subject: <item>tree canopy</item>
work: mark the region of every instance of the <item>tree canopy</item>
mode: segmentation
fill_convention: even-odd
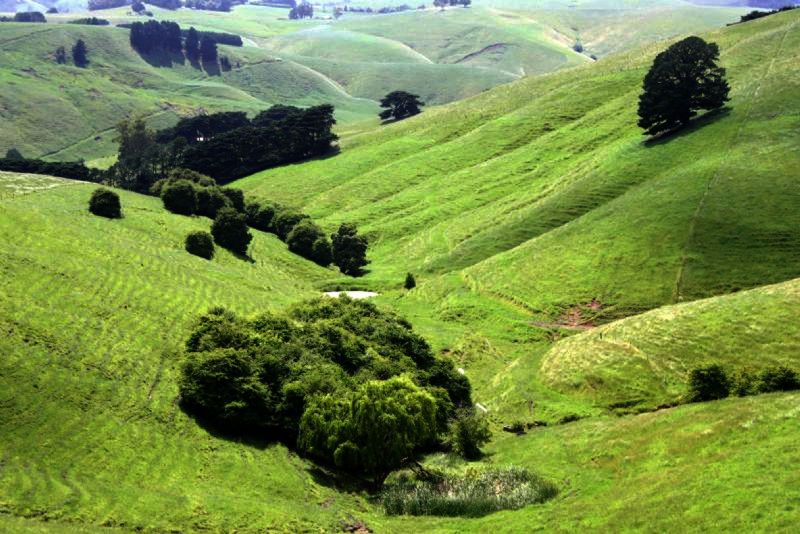
[[[354,224],[342,224],[337,231],[337,232],[331,235],[332,251],[332,255],[333,263],[338,266],[342,273],[353,276],[361,274],[362,268],[369,263],[366,257],[368,242],[366,237],[362,235],[358,235],[358,230]]]
[[[725,79],[726,70],[715,64],[719,57],[719,47],[714,43],[706,43],[702,38],[692,36],[672,45],[657,56],[643,83],[643,92],[640,97],[638,113],[640,118],[638,124],[648,134],[653,135],[684,126],[701,110],[711,110],[721,108],[728,100],[729,87]]]
[[[385,96],[380,102],[380,106],[386,109],[378,115],[383,120],[388,120],[392,118],[396,120],[401,120],[415,115],[421,112],[421,107],[425,105],[419,98],[419,96],[403,91],[393,91]]]

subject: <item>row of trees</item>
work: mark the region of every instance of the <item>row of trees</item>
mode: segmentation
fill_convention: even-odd
[[[759,372],[743,369],[730,373],[717,363],[692,369],[689,376],[689,392],[688,399],[691,403],[721,399],[731,395],[742,396],[784,391],[800,390],[800,375],[794,370],[784,366],[774,366],[765,368]]]
[[[4,16],[0,16],[0,22],[16,22],[39,23],[47,23],[45,16],[41,12],[33,11],[29,11],[27,12],[18,12],[12,17]]]
[[[471,409],[470,382],[456,371],[452,362],[435,356],[424,339],[414,332],[407,321],[370,303],[343,299],[317,299],[291,307],[285,314],[264,314],[247,320],[222,309],[215,309],[198,319],[186,343],[186,357],[179,382],[182,405],[234,433],[285,441],[318,461],[366,477],[378,487],[389,472],[421,452],[438,447],[448,433],[450,422],[458,416],[457,408]]]
[[[298,211],[276,203],[246,202],[242,190],[218,186],[212,178],[187,169],[175,169],[164,179],[157,181],[151,188],[150,193],[160,196],[166,209],[176,214],[205,216],[214,219],[216,226],[218,217],[223,217],[225,230],[223,238],[218,238],[212,226],[212,234],[219,245],[245,256],[251,239],[248,227],[273,234],[288,244],[289,250],[324,267],[334,263],[345,274],[353,276],[361,274],[363,267],[367,265],[367,239],[359,234],[354,224],[343,224],[329,239],[324,232],[309,216]]]

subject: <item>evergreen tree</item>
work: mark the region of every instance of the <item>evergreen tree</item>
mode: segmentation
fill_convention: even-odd
[[[76,66],[81,67],[85,67],[88,63],[88,52],[85,43],[82,39],[78,39],[72,49],[72,54],[73,60]]]
[[[217,48],[216,41],[212,38],[207,36],[203,36],[200,43],[200,56],[203,63],[212,64],[217,62]]]
[[[638,124],[648,134],[653,135],[684,126],[702,109],[711,110],[721,108],[728,100],[729,87],[725,79],[725,69],[716,65],[719,55],[719,47],[714,43],[707,43],[701,38],[692,36],[674,44],[657,56],[643,83],[643,93],[640,97],[638,113],[640,118]]]
[[[190,27],[187,33],[185,44],[186,57],[192,62],[197,62],[200,57],[200,46],[198,34],[194,27]]]
[[[413,274],[409,272],[406,276],[404,284],[404,288],[407,290],[410,290],[416,287],[416,283],[415,278]]]
[[[424,102],[419,100],[419,96],[403,91],[395,91],[386,95],[380,102],[381,107],[386,109],[378,115],[383,120],[387,120],[393,117],[396,120],[401,120],[420,113],[420,107],[425,106]]]

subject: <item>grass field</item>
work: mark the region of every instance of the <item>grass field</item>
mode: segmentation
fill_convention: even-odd
[[[341,220],[355,221],[372,239],[370,274],[350,280],[298,258],[272,235],[256,234],[250,263],[221,251],[210,263],[185,253],[181,242],[188,231],[208,228],[209,220],[168,214],[157,199],[120,191],[125,218],[109,222],[85,211],[92,185],[51,178],[0,174],[0,429],[0,530],[18,532],[171,531],[342,531],[343,525],[364,521],[374,532],[664,531],[791,531],[800,519],[798,452],[800,395],[793,393],[735,398],[619,417],[608,411],[609,404],[637,400],[645,409],[682,393],[684,370],[698,362],[761,366],[772,361],[797,362],[796,310],[800,275],[798,109],[798,13],[786,13],[708,35],[720,45],[733,89],[729,111],[663,142],[644,145],[633,116],[641,78],[661,43],[574,69],[519,81],[385,128],[353,127],[339,156],[261,173],[236,183],[249,194],[300,206],[331,231]],[[472,381],[475,400],[488,407],[494,435],[481,466],[524,466],[559,483],[560,495],[548,503],[477,519],[386,517],[366,493],[334,481],[281,445],[242,443],[209,433],[177,407],[178,352],[194,316],[217,304],[245,314],[282,307],[336,286],[378,290],[377,303],[406,315],[437,351],[454,359]],[[520,436],[503,433],[499,427],[518,420],[550,423]],[[577,312],[601,326],[580,334],[571,323]],[[424,461],[461,470],[466,464],[435,454]],[[416,273],[419,286],[408,293],[399,288],[408,269]],[[634,348],[648,357],[648,366],[627,357]],[[557,424],[566,415],[576,422]]]
[[[48,25],[5,23],[0,26],[0,116],[9,127],[0,132],[0,153],[15,145],[27,156],[54,159],[85,159],[98,166],[109,166],[114,149],[112,126],[132,112],[146,116],[155,128],[171,124],[180,116],[204,111],[241,110],[253,113],[275,103],[309,105],[325,102],[335,105],[344,132],[353,124],[376,122],[377,100],[392,90],[403,89],[417,93],[431,106],[469,97],[523,76],[550,72],[591,62],[588,55],[626,49],[660,38],[718,27],[737,18],[738,9],[700,8],[672,0],[664,3],[636,2],[615,9],[594,2],[565,10],[566,2],[553,2],[533,9],[525,3],[477,2],[471,9],[426,10],[379,16],[348,14],[336,22],[323,10],[315,20],[289,21],[286,9],[239,5],[230,13],[183,9],[171,11],[150,6],[156,20],[173,20],[186,27],[241,34],[245,48],[222,47],[220,52],[242,67],[214,77],[176,62],[170,68],[145,62],[129,48],[126,29],[63,25],[81,14],[48,15]],[[70,48],[79,37],[87,42],[91,63],[87,69],[55,65],[54,56],[56,47]],[[126,7],[99,11],[94,14],[116,24],[140,19]],[[587,48],[583,55],[571,49],[578,40]]]

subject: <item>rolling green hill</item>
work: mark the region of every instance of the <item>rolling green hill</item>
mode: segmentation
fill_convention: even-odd
[[[149,64],[130,48],[127,29],[51,24],[44,25],[4,23],[0,28],[0,113],[6,126],[0,132],[0,153],[14,146],[28,157],[43,156],[58,160],[83,158],[92,159],[115,153],[113,129],[118,121],[132,113],[145,114],[154,126],[172,125],[179,116],[206,110],[242,110],[254,113],[276,103],[293,103],[299,105],[334,103],[342,120],[372,117],[378,108],[374,102],[353,98],[334,83],[318,73],[288,60],[276,60],[272,55],[255,48],[220,47],[220,54],[229,56],[232,62],[242,66],[214,77],[188,64],[173,63],[170,68]],[[85,39],[89,52],[90,65],[85,69],[55,63],[54,56],[59,45],[69,49],[80,38]]]
[[[560,341],[543,358],[541,373],[546,382],[562,390],[589,397],[597,403],[653,406],[679,401],[687,392],[687,374],[693,367],[722,362],[730,371],[743,370],[758,371],[769,365],[786,365],[800,368],[800,326],[795,319],[800,303],[800,279],[784,283],[694,302],[665,307],[640,315],[621,320]]]
[[[798,91],[798,14],[791,13],[735,26],[708,37],[719,43],[732,86],[730,110],[698,121],[697,126],[669,139],[646,144],[636,124],[636,103],[644,73],[660,45],[601,61],[592,66],[524,80],[463,102],[431,110],[418,117],[347,141],[337,158],[268,171],[242,180],[237,184],[253,194],[300,206],[332,229],[339,221],[357,221],[373,239],[372,270],[363,283],[398,284],[407,270],[432,274],[460,271],[465,286],[551,320],[573,307],[599,299],[601,319],[610,319],[671,303],[800,277],[800,215],[796,203],[798,184],[793,170],[800,164],[796,150],[798,107],[793,95]]]
[[[223,252],[209,263],[181,250],[185,233],[208,227],[208,220],[168,214],[157,199],[120,191],[125,218],[113,222],[88,215],[85,207],[93,185],[50,178],[0,174],[0,378],[0,529],[24,532],[70,532],[112,527],[119,531],[342,531],[343,525],[363,521],[375,532],[663,531],[679,527],[687,531],[789,531],[800,519],[797,439],[800,395],[793,393],[734,398],[621,417],[608,414],[608,404],[633,400],[646,388],[645,407],[680,393],[683,370],[698,361],[747,362],[756,351],[760,362],[797,362],[796,327],[791,323],[800,274],[798,108],[800,13],[785,13],[707,35],[719,44],[733,89],[730,109],[670,138],[646,145],[634,124],[635,102],[645,70],[664,42],[578,68],[514,82],[462,102],[431,109],[413,119],[346,137],[339,156],[261,173],[236,183],[253,195],[300,206],[331,231],[341,221],[355,221],[373,239],[371,272],[362,279],[346,279],[292,255],[272,235],[256,234],[250,263]],[[488,408],[495,436],[479,466],[523,465],[559,483],[560,495],[549,503],[474,519],[387,517],[367,494],[332,479],[279,444],[241,443],[206,431],[177,407],[178,351],[195,315],[220,304],[244,314],[281,307],[337,285],[379,290],[378,303],[406,315],[439,353],[453,358],[473,383],[475,400]],[[550,423],[520,436],[502,433],[499,427],[517,420]],[[649,354],[649,369],[629,364],[627,346]],[[398,289],[407,270],[415,272],[420,285],[410,293]],[[466,470],[466,464],[435,454],[425,462]],[[578,335],[573,330],[589,322],[611,323]],[[717,298],[663,307],[708,296]]]

